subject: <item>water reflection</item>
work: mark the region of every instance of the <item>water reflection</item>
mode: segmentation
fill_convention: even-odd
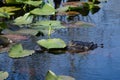
[[[13,59],[8,57],[8,53],[4,53],[0,54],[0,70],[7,71],[8,71],[10,75],[8,79],[6,80],[44,80],[45,75],[48,70],[51,70],[57,74],[62,75],[68,75],[72,76],[76,78],[76,80],[119,80],[120,78],[120,52],[120,26],[120,14],[119,5],[115,5],[119,3],[119,0],[113,1],[114,0],[109,0],[108,3],[106,3],[100,11],[94,15],[90,15],[91,19],[96,25],[96,27],[84,28],[83,27],[74,29],[67,29],[59,30],[53,34],[52,33],[52,37],[59,37],[66,41],[67,42],[70,40],[77,40],[88,41],[92,41],[99,44],[102,43],[104,44],[104,48],[98,48],[92,51],[89,51],[85,53],[81,54],[82,53],[77,54],[73,54],[67,53],[58,55],[47,53],[36,53],[31,56],[18,59]]]

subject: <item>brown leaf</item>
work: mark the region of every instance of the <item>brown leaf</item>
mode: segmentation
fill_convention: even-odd
[[[75,2],[68,2],[61,4],[64,6],[69,6],[76,7],[83,6],[83,4],[84,2],[77,1]]]
[[[7,34],[3,35],[0,35],[7,38],[13,41],[13,42],[17,41],[24,40],[28,39],[28,37],[23,35],[13,34]]]
[[[96,25],[88,22],[78,21],[77,22],[65,23],[67,22],[62,22],[62,25],[68,27],[87,27],[94,26]]]
[[[70,11],[66,12],[58,12],[57,15],[67,15],[72,16],[79,15],[79,12],[73,11]]]

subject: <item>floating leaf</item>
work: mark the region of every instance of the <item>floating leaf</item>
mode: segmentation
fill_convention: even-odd
[[[26,1],[32,1],[30,0],[16,0],[16,2],[21,2],[22,3]]]
[[[44,21],[40,21],[33,24],[33,25],[38,26],[43,29],[48,29],[50,25],[52,28],[53,29],[57,29],[64,28],[66,27],[62,26],[60,21],[48,20]]]
[[[14,20],[15,23],[13,24],[20,25],[24,24],[28,24],[32,23],[33,19],[33,15],[30,15],[30,13],[26,13],[25,15],[18,17]]]
[[[55,11],[54,7],[49,4],[46,3],[42,8],[35,8],[34,10],[30,11],[32,14],[39,15],[52,15],[56,12]]]
[[[98,6],[99,2],[98,0],[91,0],[88,2],[83,2],[79,1],[75,2],[69,2],[63,3],[63,7],[58,8],[57,11],[57,15],[68,15],[72,16],[80,14],[83,16],[87,16],[89,13],[90,10],[92,13],[93,14],[99,11],[100,7]],[[71,13],[72,10],[72,15]],[[91,7],[92,5],[92,9]],[[74,15],[73,13],[74,11]]]
[[[42,2],[43,1],[24,1],[26,2],[22,2],[29,5],[36,6],[36,7],[40,5]]]
[[[34,50],[23,50],[22,45],[20,44],[16,44],[12,46],[9,51],[9,56],[13,58],[16,58],[28,56],[33,54],[34,52]]]
[[[71,6],[63,6],[65,7],[61,7],[56,10],[58,13],[62,12],[66,12],[69,8]]]
[[[73,77],[69,76],[60,75],[56,75],[55,73],[50,70],[49,70],[46,75],[45,80],[75,80]]]
[[[89,5],[86,1],[85,3],[84,1],[83,6],[73,7],[69,7],[69,10],[67,11],[74,11],[78,12],[83,16],[87,16],[89,13]]]
[[[39,30],[31,29],[22,29],[15,31],[13,31],[9,29],[5,29],[0,33],[5,34],[17,34],[30,35],[28,34],[33,35],[37,35],[38,31]]]
[[[39,45],[48,49],[55,48],[65,48],[66,46],[65,42],[62,40],[58,38],[53,38],[55,39],[43,39],[36,42],[39,44]]]
[[[50,5],[54,5],[54,1],[52,0],[48,0],[48,2]]]
[[[40,32],[45,35],[48,35],[49,30],[47,29],[41,29],[41,27],[40,26],[36,26],[36,27],[31,28],[39,32]],[[52,30],[51,29],[51,33],[54,33],[56,31]],[[42,25],[42,27],[43,27],[43,26]]]
[[[56,74],[49,70],[46,75],[45,80],[57,80],[57,78]]]
[[[7,34],[3,35],[0,35],[7,38],[13,41],[14,42],[22,40],[25,40],[29,38],[26,36],[15,34]]]
[[[8,72],[0,71],[0,80],[4,80],[7,79],[8,75],[9,76]]]
[[[11,14],[12,16],[14,13],[13,12],[21,9],[16,7],[10,6],[12,7],[0,7],[0,17],[4,17],[9,18]]]
[[[0,12],[0,17],[9,18],[10,18],[10,15],[8,13]]]
[[[66,2],[61,5],[66,6],[73,6],[74,7],[83,6],[84,2],[79,1],[75,1],[73,2]]]
[[[5,13],[10,12],[16,11],[21,9],[22,8],[18,8],[16,7],[13,6],[9,7],[0,7],[0,12],[7,12]]]
[[[5,0],[6,4],[19,4],[15,1],[17,0]]]
[[[78,21],[77,22],[65,23],[65,22],[61,24],[67,27],[85,27],[96,26],[93,24],[88,22]]]
[[[69,76],[59,75],[61,76],[57,76],[62,80],[75,80],[73,77]]]
[[[86,5],[89,3],[85,2],[82,2],[79,1],[75,2],[69,2],[63,3],[63,7],[58,8],[57,10],[58,14],[57,12],[58,16],[59,14],[66,15],[74,16],[75,15],[82,14],[84,16],[88,15],[89,11],[89,5]],[[72,14],[71,12],[72,10]],[[74,12],[74,13],[73,14],[73,12]]]

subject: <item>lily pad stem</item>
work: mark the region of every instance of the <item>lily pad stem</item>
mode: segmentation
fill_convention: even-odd
[[[51,32],[52,28],[50,23],[49,26],[48,37],[50,40],[51,36]]]

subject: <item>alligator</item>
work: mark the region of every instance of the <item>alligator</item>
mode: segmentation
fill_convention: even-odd
[[[65,48],[56,49],[58,48],[49,49],[49,50],[41,46],[35,45],[37,46],[33,49],[37,52],[42,52],[46,51],[54,53],[59,53],[69,51],[67,52],[73,53],[86,52],[87,51],[96,49],[98,46],[98,45],[93,42],[89,42],[79,41],[73,41],[73,40],[69,42]],[[9,39],[8,39],[4,36],[0,36],[0,48],[5,48],[6,47],[11,43]],[[20,36],[20,39],[24,39],[22,40],[26,39],[27,39],[27,38]],[[102,43],[100,47],[103,47],[103,45]],[[13,34],[12,36],[14,36]],[[7,36],[8,38],[8,35]],[[18,38],[19,40],[19,37]]]
[[[85,52],[86,51],[93,50],[98,47],[98,45],[92,42],[88,42],[78,41],[70,41],[67,47],[67,50],[72,53],[77,52]]]
[[[99,47],[97,43],[96,45],[94,42],[90,42],[78,41],[73,41],[73,40],[69,42],[65,48],[55,49],[57,48],[49,49],[49,50],[40,46],[36,46],[35,49],[36,52],[42,52],[46,51],[52,53],[62,53],[63,51],[63,53],[67,51],[67,52],[71,53],[75,53],[86,52],[87,51],[97,49],[95,48],[100,47],[103,48],[103,44],[99,44],[101,45]]]

